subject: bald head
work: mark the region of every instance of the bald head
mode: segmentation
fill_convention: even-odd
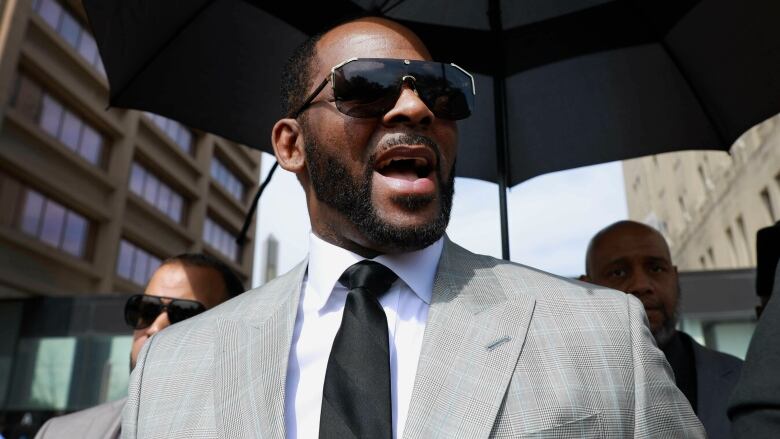
[[[588,248],[586,258],[586,274],[580,279],[599,285],[615,289],[635,296],[641,300],[646,310],[652,331],[660,347],[664,346],[674,334],[675,330],[677,309],[679,301],[679,287],[676,267],[672,264],[669,248],[663,236],[656,230],[644,224],[632,221],[620,221],[609,226],[598,232],[592,239]]]
[[[332,67],[346,59],[341,59],[331,64],[327,62],[318,63],[319,48],[334,46],[347,49],[376,37],[379,31],[389,31],[401,37],[409,47],[423,55],[424,59],[430,60],[431,56],[425,45],[416,34],[406,27],[394,21],[379,17],[365,17],[343,23],[321,33],[316,34],[297,47],[283,69],[281,81],[281,100],[282,108],[285,114],[290,114],[300,106],[315,82],[321,81],[320,74],[317,70],[317,64],[323,64]]]
[[[593,236],[588,246],[586,256],[586,274],[590,276],[592,274],[594,258],[598,257],[601,258],[604,252],[610,254],[615,252],[615,245],[622,242],[628,245],[627,238],[638,239],[643,242],[654,244],[663,254],[667,260],[671,261],[671,257],[668,245],[665,239],[661,233],[655,229],[645,224],[639,222],[628,220],[622,220],[614,223],[602,229]]]
[[[425,59],[430,60],[431,56],[427,48],[417,35],[408,28],[394,21],[379,17],[366,17],[341,24],[324,33],[316,45],[318,49],[322,47],[335,48],[344,48],[345,50],[371,42],[375,40],[389,48],[385,39],[388,33],[398,35],[394,42],[400,46],[393,45],[393,48],[410,49],[423,55]]]

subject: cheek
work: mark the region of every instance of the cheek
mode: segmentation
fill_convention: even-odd
[[[445,123],[445,124],[434,132],[435,136],[434,140],[438,143],[444,160],[448,163],[448,168],[451,167],[454,162],[457,155],[458,144],[457,137],[457,126],[455,122],[450,121]]]
[[[602,285],[608,288],[614,289],[625,293],[627,289],[625,279],[623,278],[618,278],[608,277],[610,278],[594,279],[594,282],[598,285]]]
[[[134,330],[133,334],[133,338],[132,345],[134,349],[138,346],[142,346],[148,338],[148,337],[145,330]]]
[[[366,147],[373,141],[372,136],[376,134],[376,123],[371,119],[363,119],[351,118],[345,120],[346,116],[329,119],[320,122],[320,125],[327,128],[323,130],[322,135],[317,143],[320,147],[328,149],[331,153],[336,155],[346,161],[353,162],[365,162],[366,156],[372,152]]]

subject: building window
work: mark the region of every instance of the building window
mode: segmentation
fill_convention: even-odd
[[[204,241],[216,250],[234,262],[239,262],[239,247],[236,241],[236,236],[232,233],[229,232],[223,227],[211,219],[207,217],[204,222],[203,237]]]
[[[750,239],[748,236],[745,224],[742,216],[741,215],[736,218],[736,223],[740,233],[742,243],[743,251],[745,255],[745,259],[749,264],[753,264],[753,257],[752,253],[750,249]]]
[[[773,223],[777,221],[777,219],[774,208],[771,196],[767,187],[765,187],[760,194],[763,204],[768,214],[769,219]]]
[[[161,259],[142,249],[129,241],[122,239],[120,243],[119,253],[117,259],[116,274],[121,277],[142,286],[147,284],[150,278],[160,265]]]
[[[703,188],[705,192],[708,190],[712,189],[713,186],[707,175],[704,170],[703,166],[699,165],[697,168],[698,174]]]
[[[193,153],[193,136],[192,131],[181,123],[153,113],[145,112],[146,116],[186,153],[192,155]]]
[[[731,227],[727,227],[725,232],[730,246],[734,266],[738,266],[740,263],[737,247]]]
[[[19,74],[17,79],[11,105],[22,114],[34,122],[45,132],[58,140],[69,149],[77,154],[92,164],[98,166],[102,166],[105,139],[95,128],[87,123],[74,112],[67,108],[58,100],[49,94],[38,84],[23,74]]]
[[[90,225],[89,221],[83,216],[57,202],[30,188],[23,187],[22,203],[17,222],[19,229],[26,234],[35,238],[48,245],[80,258],[85,257]]]
[[[230,194],[239,201],[243,203],[245,191],[245,186],[237,176],[229,170],[225,164],[220,160],[218,158],[214,157],[211,162],[210,172],[213,179]]]
[[[55,0],[33,0],[33,10],[69,45],[91,66],[102,76],[106,76],[105,72],[94,37],[91,34],[74,16],[64,8]]]
[[[634,192],[637,192],[640,186],[641,181],[640,176],[636,176],[632,185]]]
[[[780,189],[780,173],[778,173],[775,177],[775,181],[778,189]]]
[[[162,181],[156,176],[137,162],[133,162],[130,174],[129,187],[132,192],[140,197],[177,223],[182,223],[183,219],[184,203],[184,197]]]
[[[708,247],[707,252],[707,254],[709,258],[709,262],[712,267],[715,267],[716,265],[713,248],[712,247]]]

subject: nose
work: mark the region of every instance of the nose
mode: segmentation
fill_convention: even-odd
[[[627,285],[626,292],[635,296],[641,300],[642,296],[651,295],[654,293],[654,286],[652,281],[648,275],[642,270],[635,270]]]
[[[421,99],[417,93],[413,80],[405,78],[403,82],[401,92],[393,108],[383,115],[383,123],[386,125],[396,125],[401,124],[411,126],[419,126],[428,127],[433,121],[434,115],[425,103]]]
[[[164,311],[158,315],[152,323],[145,331],[148,336],[151,336],[165,328],[171,325],[168,316],[167,311]]]

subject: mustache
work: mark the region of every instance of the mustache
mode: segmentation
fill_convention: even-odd
[[[439,145],[435,141],[428,137],[420,134],[414,134],[404,133],[391,138],[379,145],[370,157],[370,161],[373,165],[377,156],[381,153],[396,146],[403,145],[424,145],[430,148],[436,156],[437,160],[437,166],[441,160],[440,149]]]

